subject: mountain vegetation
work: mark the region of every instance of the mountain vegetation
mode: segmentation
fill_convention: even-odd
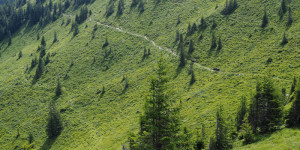
[[[300,149],[300,144],[300,60],[299,40],[300,36],[300,1],[280,0],[276,1],[236,0],[193,1],[155,0],[0,0],[0,149],[129,149],[133,150],[146,149],[162,150],[167,149],[208,149],[212,150],[233,149]]]

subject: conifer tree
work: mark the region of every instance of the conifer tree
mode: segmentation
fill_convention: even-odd
[[[292,16],[291,8],[289,7],[288,21],[287,24],[289,26],[291,26],[293,21]]]
[[[144,8],[144,4],[143,0],[140,0],[138,8],[141,14],[142,13],[143,13],[145,9]]]
[[[296,95],[294,100],[292,104],[292,106],[287,117],[287,119],[286,123],[288,127],[300,127],[300,83],[297,88],[295,93]]]
[[[288,43],[288,41],[284,32],[283,38],[281,42],[282,47],[283,46]]]
[[[191,39],[190,42],[188,52],[190,54],[194,52],[194,50],[193,41]]]
[[[189,23],[187,30],[187,34],[185,35],[190,36],[192,34],[191,31],[192,33],[191,29],[191,25]]]
[[[55,30],[54,35],[53,43],[55,43],[57,40],[57,35]]]
[[[252,127],[253,132],[256,133],[258,130],[262,133],[275,130],[277,127],[281,125],[282,121],[282,103],[280,97],[276,91],[271,80],[267,78],[263,78],[265,79],[261,82],[258,82],[256,86],[256,93],[253,98],[250,105],[249,121]]]
[[[219,51],[223,48],[222,47],[221,37],[219,37],[217,50]]]
[[[238,132],[240,130],[244,120],[246,112],[247,112],[246,107],[246,98],[244,97],[242,97],[240,106],[239,106],[236,119],[236,127]]]
[[[191,76],[190,85],[194,84],[196,81],[194,71],[192,69]]]
[[[34,77],[34,81],[37,81],[41,76],[43,72],[43,63],[41,58],[40,57],[38,64],[38,68],[37,66],[36,72]]]
[[[179,108],[172,105],[173,101],[171,101],[170,97],[166,90],[167,90],[166,84],[168,81],[166,73],[166,66],[161,58],[158,62],[158,66],[155,77],[151,81],[151,85],[149,93],[149,97],[147,97],[145,105],[145,113],[141,116],[140,121],[140,131],[136,139],[134,135],[130,137],[130,145],[131,149],[154,149],[158,150],[167,149],[172,149],[176,145],[178,137],[177,137],[179,129],[179,121],[178,116]]]
[[[18,55],[18,59],[19,59],[23,56],[22,51],[20,51]]]
[[[75,21],[74,25],[74,29],[73,36],[76,36],[79,32],[78,25]]]
[[[40,38],[39,32],[37,35],[37,40],[41,39]]]
[[[221,150],[225,149],[229,149],[230,147],[229,140],[227,136],[227,131],[225,122],[222,115],[222,108],[220,107],[217,111],[217,122],[215,134],[216,139],[215,141],[215,145],[216,149]]]
[[[46,46],[46,42],[44,36],[43,36],[41,41],[41,45],[44,46]]]
[[[212,34],[211,47],[210,49],[212,50],[216,48],[217,47],[216,40],[214,33]]]
[[[105,42],[102,47],[103,48],[107,47],[109,44],[107,37],[105,41]]]
[[[207,26],[206,22],[203,17],[202,15],[199,27],[199,30],[205,30]]]
[[[262,19],[262,23],[261,27],[263,28],[267,27],[268,23],[269,23],[267,15],[266,9],[265,7],[264,14],[264,15]]]
[[[51,102],[50,107],[50,109],[48,117],[48,122],[47,126],[46,131],[47,134],[49,139],[54,139],[58,137],[63,129],[63,126],[61,121],[60,116],[55,107],[55,106],[54,102]]]
[[[254,137],[253,132],[250,125],[248,121],[248,114],[245,114],[245,115],[242,126],[241,127],[241,132],[242,136],[244,139],[244,144],[249,144],[253,142]]]
[[[8,46],[10,46],[12,42],[12,38],[10,30],[8,33]]]
[[[117,13],[118,16],[122,15],[125,8],[124,4],[124,0],[120,0],[118,4],[118,8]]]
[[[177,29],[176,33],[175,42],[179,41],[179,35],[180,37],[179,32]]]
[[[57,95],[55,96],[60,96],[62,93],[60,82],[59,80],[58,80],[55,93]]]
[[[180,47],[180,62],[179,67],[184,67],[186,63],[185,60],[185,55],[184,51],[183,44],[180,44],[179,49]]]

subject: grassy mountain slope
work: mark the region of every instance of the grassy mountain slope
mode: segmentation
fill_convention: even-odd
[[[281,1],[266,1],[262,2],[258,0],[244,1],[238,1],[239,7],[233,14],[226,16],[220,14],[225,1],[221,0],[212,1],[180,1],[172,0],[159,3],[156,7],[152,1],[145,2],[145,12],[139,15],[137,8],[130,10],[130,1],[125,1],[125,13],[117,19],[114,14],[107,19],[103,17],[108,1],[97,0],[87,7],[92,10],[91,21],[87,20],[79,26],[79,33],[75,38],[70,30],[71,25],[60,25],[69,18],[73,19],[76,12],[69,10],[63,17],[41,29],[36,26],[23,28],[13,36],[12,45],[8,47],[5,40],[1,42],[0,73],[0,141],[1,149],[9,149],[20,148],[27,140],[28,134],[33,133],[35,148],[70,149],[120,149],[125,142],[130,132],[137,132],[139,125],[138,118],[143,111],[144,97],[149,88],[149,80],[154,71],[157,58],[161,57],[165,58],[169,69],[168,73],[171,80],[169,88],[174,91],[173,99],[178,103],[182,101],[183,108],[181,112],[183,126],[187,126],[191,131],[196,132],[201,129],[201,125],[205,124],[207,135],[206,142],[215,130],[215,114],[218,107],[222,105],[228,121],[234,120],[237,106],[242,95],[250,97],[254,90],[257,79],[263,76],[272,76],[278,89],[283,87],[290,89],[292,78],[300,75],[299,57],[300,33],[299,26],[300,6],[299,1],[293,1],[288,5],[292,7],[294,23],[290,28],[286,28],[287,12],[280,22],[277,13]],[[203,15],[210,26],[204,31],[196,33],[185,40],[194,40],[196,49],[192,56],[198,57],[197,62],[210,68],[216,67],[221,68],[221,72],[217,73],[200,68],[194,65],[196,84],[189,85],[188,65],[183,70],[176,69],[179,63],[178,58],[167,51],[154,47],[151,42],[139,37],[120,32],[118,30],[99,25],[92,40],[93,28],[97,21],[135,33],[145,35],[162,47],[176,48],[174,42],[176,29],[185,34],[188,23],[198,23]],[[285,148],[295,149],[299,148],[299,129],[283,129],[271,135],[262,136],[261,141],[241,148],[241,142],[235,142],[235,147],[242,149],[275,148]],[[64,127],[62,134],[51,144],[47,143],[46,128],[50,100],[55,99],[55,89],[58,79],[62,83],[63,94],[55,102],[62,119]],[[36,68],[26,72],[26,65],[30,66],[31,60],[38,55],[37,48],[40,43],[36,38],[37,32],[41,36],[45,36],[47,52],[51,53],[50,62],[44,69],[44,73],[37,83],[31,84]],[[223,48],[219,54],[214,51],[209,51],[212,31],[222,38]],[[266,7],[269,17],[269,26],[264,29],[260,28],[264,7]],[[284,31],[290,43],[282,47],[280,43]],[[144,46],[151,49],[151,55],[143,60],[143,52]],[[218,23],[215,30],[210,29],[212,18]],[[112,54],[104,59],[104,52],[112,48]],[[54,31],[57,32],[58,42],[52,44]],[[128,78],[129,87],[125,89],[124,75]],[[108,47],[102,48],[106,37],[109,41]],[[18,51],[23,52],[23,58],[17,59]],[[270,64],[265,63],[270,56],[274,61]],[[178,15],[181,19],[181,23],[176,27]],[[104,85],[105,91],[104,95],[99,94]],[[204,40],[197,41],[202,33]]]

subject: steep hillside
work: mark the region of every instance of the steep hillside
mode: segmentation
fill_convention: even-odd
[[[284,87],[289,95],[294,76],[300,77],[300,17],[300,0],[288,0],[287,5],[292,9],[293,24],[287,27],[288,11],[280,18],[278,14],[281,0],[238,0],[238,8],[229,15],[221,15],[226,0],[205,1],[184,0],[186,1],[170,0],[158,2],[150,1],[144,1],[144,12],[137,7],[131,7],[131,0],[125,0],[123,15],[116,16],[119,1],[109,0],[97,0],[86,6],[92,13],[83,23],[79,24],[79,33],[73,36],[75,16],[80,13],[80,9],[69,8],[56,20],[42,27],[37,24],[32,26],[25,24],[12,35],[12,44],[8,46],[8,36],[0,42],[0,149],[21,149],[23,145],[27,145],[29,135],[32,135],[35,149],[122,149],[123,144],[127,147],[129,134],[139,132],[139,117],[144,111],[145,95],[149,90],[150,85],[149,81],[154,74],[158,58],[163,58],[167,61],[169,81],[168,87],[174,94],[170,97],[183,106],[180,115],[182,122],[182,127],[187,127],[191,133],[196,133],[201,131],[204,124],[206,133],[205,142],[207,149],[210,137],[214,136],[216,125],[216,111],[221,105],[230,130],[234,130],[234,121],[241,97],[245,96],[248,103],[254,94],[257,81],[264,77],[271,77],[278,92]],[[287,129],[283,124],[282,129],[275,132],[256,136],[257,141],[244,147],[241,140],[233,139],[233,149],[299,149],[299,129]],[[49,140],[46,131],[51,101],[54,103],[63,125],[63,129],[60,135],[55,139]],[[43,36],[46,42],[45,50],[49,55],[50,62],[44,66],[41,77],[34,81],[35,76],[38,65],[31,68],[32,61],[40,56],[39,45]],[[188,51],[190,40],[194,42],[194,52],[186,59],[187,65],[182,68],[178,67],[180,52],[177,48],[179,42],[175,42],[176,30],[183,34],[185,53]],[[221,37],[222,47],[219,51],[215,48],[211,49],[213,34],[217,40]],[[196,80],[195,84],[190,84],[191,75],[189,74],[191,59],[195,61],[193,68]],[[186,37],[188,25],[194,23],[198,26],[196,32]],[[266,28],[260,27],[265,9],[270,23]],[[59,80],[62,87],[62,95],[56,97],[55,92]],[[106,18],[106,11],[110,5],[114,5],[114,13]],[[208,28],[199,29],[200,21],[203,16]],[[288,41],[286,45],[281,45],[284,33]],[[291,102],[284,107],[285,113],[290,109]],[[145,56],[144,48],[150,49],[150,55]],[[55,32],[57,36],[57,42],[53,42]],[[217,27],[211,28],[214,20]],[[212,70],[219,67],[219,72]],[[109,45],[104,46],[106,39]],[[191,140],[197,139],[195,134]],[[181,22],[177,25],[178,17]],[[18,57],[21,50],[22,56]],[[37,35],[41,36],[38,41]],[[70,18],[71,22],[67,23]]]

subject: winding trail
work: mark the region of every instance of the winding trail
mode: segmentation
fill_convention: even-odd
[[[128,31],[125,30],[120,27],[115,27],[105,24],[101,23],[97,21],[93,21],[91,17],[89,17],[89,21],[92,22],[94,22],[99,25],[115,30],[122,33],[128,34],[134,36],[139,37],[149,42],[155,47],[161,50],[164,50],[177,57],[180,57],[175,53],[171,50],[171,49],[157,45],[154,41],[148,38],[147,36],[135,33]],[[219,73],[232,75],[239,76],[252,76],[250,77],[259,76],[267,76],[263,74],[251,73],[238,73],[232,72],[218,71]],[[215,72],[214,71],[213,69],[206,66],[204,66],[198,63],[194,62],[194,66],[195,65],[199,68],[201,68],[207,70],[211,72]],[[290,80],[282,79],[278,77],[271,77],[274,79],[287,82],[290,82]],[[66,16],[73,17],[72,15],[63,14]],[[192,61],[190,60],[186,59],[189,61]]]

